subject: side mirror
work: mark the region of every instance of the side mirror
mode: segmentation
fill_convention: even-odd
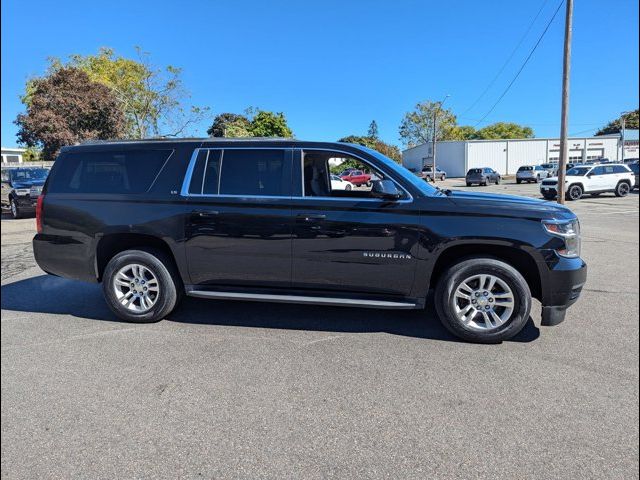
[[[372,188],[371,193],[373,197],[380,198],[390,200],[399,200],[402,196],[402,192],[398,189],[393,181],[386,179],[384,180],[377,180],[372,183]]]

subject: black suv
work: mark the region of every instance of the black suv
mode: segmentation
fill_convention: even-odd
[[[542,301],[542,325],[553,325],[563,321],[566,309],[577,300],[586,279],[586,266],[580,257],[579,219],[568,209],[548,202],[511,196],[456,192],[434,188],[379,152],[358,145],[287,140],[203,140],[113,142],[81,145],[63,149],[38,200],[37,233],[33,241],[36,262],[48,273],[102,284],[107,303],[117,316],[133,322],[155,322],[170,314],[183,294],[195,297],[395,309],[421,309],[433,301],[441,321],[454,334],[470,341],[497,342],[516,335],[528,321],[533,297]],[[373,185],[348,191],[331,189],[331,174],[342,171],[347,166],[371,172]]]
[[[47,168],[37,167],[12,167],[1,170],[1,201],[3,209],[8,209],[13,218],[19,218],[28,213],[34,214],[37,199],[41,192],[49,171]]]

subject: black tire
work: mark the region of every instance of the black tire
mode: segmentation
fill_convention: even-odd
[[[572,201],[576,201],[580,199],[585,194],[581,185],[571,185],[568,190],[567,193],[567,199],[568,199]]]
[[[522,180],[518,179],[516,181],[517,184],[521,184],[522,182]]]
[[[615,195],[618,197],[625,197],[630,193],[631,189],[631,187],[629,183],[622,181],[617,186],[615,191]]]
[[[345,187],[345,191],[351,191],[352,189],[351,185],[346,185]]]
[[[537,184],[538,184],[540,180],[540,176],[539,175],[534,179],[534,183]]]
[[[499,176],[497,177],[496,178],[495,184],[498,185],[500,184],[501,180],[501,179]]]
[[[551,195],[545,194],[547,195],[543,195],[544,199],[549,201],[557,199],[555,195]]]
[[[483,257],[474,257],[462,261],[448,268],[439,279],[435,294],[436,311],[444,327],[455,336],[467,341],[479,343],[498,343],[513,337],[521,331],[529,320],[532,301],[530,289],[525,279],[517,270],[508,264],[495,259]],[[477,274],[488,274],[496,276],[506,283],[514,294],[514,306],[512,315],[503,325],[484,331],[475,330],[461,322],[454,313],[455,289],[466,279]]]
[[[152,323],[162,320],[173,310],[180,300],[184,292],[184,288],[173,263],[163,252],[152,249],[141,248],[134,250],[128,250],[121,252],[112,258],[107,265],[102,279],[103,293],[108,306],[116,316],[126,321],[137,323]],[[114,277],[120,269],[129,264],[139,264],[150,270],[157,279],[159,287],[159,294],[156,301],[151,308],[141,313],[137,313],[125,308],[117,298],[114,285]]]
[[[14,198],[10,198],[10,212],[13,219],[18,219],[22,218],[22,212],[19,206],[15,201]]]
[[[466,186],[469,187],[473,186],[472,185],[472,183],[468,182],[466,182]]]
[[[441,176],[441,181],[445,181],[446,180],[446,176],[444,175]]]

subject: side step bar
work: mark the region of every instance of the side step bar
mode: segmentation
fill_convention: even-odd
[[[405,302],[384,301],[363,299],[353,299],[309,296],[242,293],[213,291],[191,290],[186,292],[188,296],[200,298],[213,298],[217,299],[285,303],[292,303],[333,306],[345,306],[367,308],[398,309],[414,309],[418,307],[415,303]]]

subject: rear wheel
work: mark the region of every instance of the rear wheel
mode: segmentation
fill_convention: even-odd
[[[441,181],[445,181],[446,180],[446,176],[444,175],[441,176]]]
[[[544,199],[547,200],[553,200],[557,197],[555,195],[545,194],[543,194]]]
[[[517,184],[521,184],[522,182],[522,180],[518,179],[516,181]]]
[[[501,179],[499,175],[497,178],[496,176],[496,182],[495,180],[496,185],[499,185],[501,181]]]
[[[617,186],[615,191],[615,195],[618,197],[623,197],[627,196],[630,193],[631,189],[631,185],[626,182],[620,182]]]
[[[352,189],[351,185],[347,184],[345,187],[345,191],[351,191]]]
[[[497,343],[510,338],[519,333],[528,321],[531,307],[531,293],[528,285],[520,273],[513,267],[501,261],[489,258],[471,258],[450,267],[439,280],[435,295],[436,310],[442,323],[451,333],[464,340],[481,343]]]
[[[142,323],[152,323],[163,319],[175,308],[182,294],[182,284],[172,262],[162,252],[153,250],[140,249],[121,252],[111,259],[106,268],[102,279],[104,296],[110,309],[120,318],[129,322]]]
[[[573,201],[577,201],[578,200],[583,196],[584,192],[581,186],[579,185],[571,185],[568,191],[568,198]]]
[[[468,182],[466,182],[466,186],[469,187],[473,186],[472,185],[472,183]]]

